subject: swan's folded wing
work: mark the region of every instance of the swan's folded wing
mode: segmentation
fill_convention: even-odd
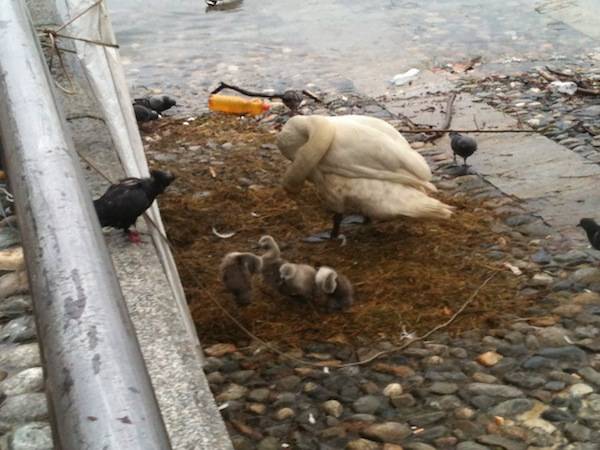
[[[295,132],[307,134],[308,139],[295,153],[292,163],[288,168],[284,177],[283,182],[284,188],[289,191],[294,192],[300,191],[305,181],[315,169],[329,150],[336,134],[336,130],[332,123],[325,117],[319,116],[308,116],[297,122]]]

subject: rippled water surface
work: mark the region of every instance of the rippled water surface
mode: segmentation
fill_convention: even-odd
[[[203,0],[108,0],[112,21],[119,41],[128,76],[134,86],[144,86],[202,95],[220,80],[264,88],[300,87],[312,82],[325,89],[350,90],[357,88],[371,93],[383,91],[391,77],[412,67],[420,68],[464,60],[481,54],[487,62],[513,58],[542,58],[583,53],[600,45],[593,31],[600,28],[600,0],[505,0],[441,0],[419,1],[395,0],[245,0],[232,2],[227,9],[208,10]]]

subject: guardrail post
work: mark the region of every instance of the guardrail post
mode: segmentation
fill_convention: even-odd
[[[167,450],[171,447],[142,356],[80,166],[52,87],[53,82],[23,0],[4,0],[0,9],[0,135],[23,242],[46,378],[46,385],[56,447],[65,450]]]

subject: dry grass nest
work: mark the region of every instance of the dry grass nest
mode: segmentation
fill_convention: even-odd
[[[348,339],[397,339],[403,331],[422,333],[447,319],[500,264],[486,257],[489,246],[508,239],[490,231],[490,224],[495,218],[493,212],[482,207],[476,200],[439,197],[456,207],[456,214],[448,221],[418,220],[407,218],[344,229],[349,244],[341,248],[339,241],[316,245],[301,242],[304,236],[330,227],[331,216],[323,209],[314,189],[307,184],[298,200],[290,200],[279,184],[287,163],[274,146],[274,131],[261,127],[256,120],[212,114],[200,117],[186,124],[180,119],[166,119],[147,133],[148,155],[154,166],[172,169],[179,177],[160,200],[160,207],[174,251],[191,311],[203,345],[219,342],[248,343],[248,336],[232,322],[215,302],[220,304],[254,334],[267,341],[294,345],[307,341],[324,341],[338,335]],[[355,304],[347,312],[330,314],[314,306],[291,303],[271,292],[255,276],[253,304],[239,309],[222,286],[219,275],[219,262],[230,251],[258,251],[256,242],[263,234],[270,234],[280,243],[284,257],[293,262],[331,266],[347,276],[355,286]],[[474,328],[498,326],[505,311],[516,313],[530,306],[529,302],[516,296],[520,280],[505,269],[491,281],[449,329],[452,333]],[[219,238],[212,231],[213,226],[221,233],[236,232],[230,239]]]

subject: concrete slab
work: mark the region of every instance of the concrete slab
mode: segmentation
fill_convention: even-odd
[[[471,133],[478,140],[479,151],[469,159],[469,164],[490,182],[502,191],[523,201],[526,209],[535,213],[556,230],[566,236],[584,243],[585,237],[575,226],[580,218],[597,216],[600,205],[600,195],[596,192],[600,178],[600,166],[591,163],[579,155],[532,130],[532,133]],[[447,100],[453,85],[443,74],[430,74],[407,89],[403,97],[399,96],[387,105],[392,112],[406,115],[417,123],[432,125],[438,127],[444,122]],[[514,118],[494,109],[468,94],[459,94],[455,102],[452,127],[471,129],[478,127],[488,129],[504,129],[525,128]],[[445,136],[435,144],[451,155],[449,139]],[[433,92],[433,86],[441,87]],[[441,82],[435,83],[436,77]]]
[[[231,450],[232,446],[205,377],[198,354],[194,337],[190,335],[154,245],[141,220],[138,224],[144,241],[144,245],[132,245],[126,241],[123,233],[114,231],[106,235],[106,239],[143,355],[147,366],[173,449],[178,450],[204,449],[219,450]],[[122,178],[124,174],[104,121],[93,118],[101,115],[76,59],[71,54],[64,54],[64,59],[79,87],[77,95],[65,95],[59,92],[60,100],[71,129],[76,149],[112,180]],[[56,25],[61,21],[53,8],[54,2],[45,0],[28,0],[35,24]],[[107,181],[86,164],[82,162],[91,191],[95,197],[104,192],[108,185]],[[61,70],[57,69],[53,72],[58,81],[67,85]]]

